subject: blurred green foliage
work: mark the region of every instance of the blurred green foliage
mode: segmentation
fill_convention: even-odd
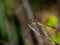
[[[4,2],[0,2],[0,32],[1,30],[0,36],[2,33],[2,38],[5,37],[6,37],[6,28],[5,24],[6,26],[5,22],[6,16],[6,11]]]
[[[15,2],[12,0],[2,0],[4,1],[1,0],[0,5],[0,40],[6,41],[8,38],[7,34],[8,36],[7,31],[6,27],[7,29],[5,22],[6,24],[6,19],[8,19],[9,24],[12,23],[12,25],[14,21],[15,25],[14,24],[16,31],[15,29],[16,32],[15,33],[17,34],[19,43],[20,45],[24,44],[21,42],[23,42],[22,38],[22,34],[20,25],[17,23],[19,23],[17,17],[14,12],[14,11],[16,7]],[[10,17],[9,14],[10,11],[11,12],[12,12]],[[8,29],[11,30],[13,29]],[[13,33],[12,32],[12,34],[13,34]],[[9,11],[9,12],[8,12],[8,11]]]
[[[10,10],[14,10],[16,5],[15,6],[15,1],[13,0],[6,0],[4,1],[7,9]]]

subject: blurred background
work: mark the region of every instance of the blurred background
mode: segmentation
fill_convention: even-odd
[[[60,43],[60,0],[0,0],[0,45],[59,45]],[[43,27],[42,26],[37,24],[36,22],[40,22],[38,23],[45,25],[44,27]],[[51,41],[47,38],[49,37],[52,38],[53,41]],[[32,26],[33,29],[31,29],[28,25],[29,23],[31,27]],[[47,28],[44,29],[45,31],[43,31],[42,27],[43,29],[45,27]],[[46,30],[46,32],[48,36],[45,35],[45,32]],[[37,34],[41,34],[42,36],[41,38],[40,35]],[[50,22],[47,21],[46,23],[47,18],[49,21]],[[35,32],[33,31],[35,28]],[[47,37],[42,37],[45,36]],[[45,26],[49,26],[47,27]],[[49,18],[51,19],[48,19]],[[35,33],[36,32],[38,33]],[[54,36],[55,35],[57,36]]]

